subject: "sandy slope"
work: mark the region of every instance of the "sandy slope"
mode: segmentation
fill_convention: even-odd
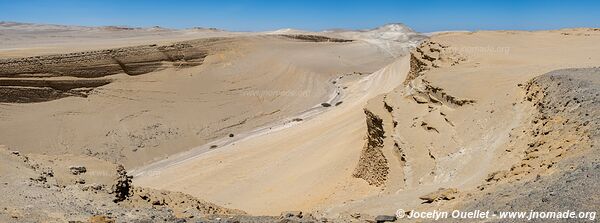
[[[595,44],[600,36],[598,32],[591,30],[560,30],[562,31],[518,32],[501,31],[466,33],[445,33],[430,38],[433,43],[421,46],[421,60],[428,60],[427,71],[404,82],[408,67],[402,68],[405,72],[390,74],[396,79],[385,79],[369,88],[372,92],[357,98],[352,97],[353,88],[348,88],[349,95],[342,105],[311,120],[284,130],[260,136],[163,168],[159,167],[139,176],[134,182],[142,185],[191,193],[227,206],[238,208],[257,214],[274,214],[286,209],[325,210],[329,214],[361,212],[373,215],[393,212],[399,208],[430,208],[418,198],[442,187],[457,188],[461,194],[476,188],[493,172],[509,168],[522,158],[520,152],[506,153],[507,148],[514,147],[515,129],[529,121],[531,106],[522,103],[524,92],[520,86],[533,77],[558,68],[598,66],[600,56],[600,48]],[[364,143],[366,132],[362,110],[364,106],[382,119],[385,136],[381,149],[387,167],[382,186],[368,185],[362,179],[352,178]],[[383,69],[368,78],[376,78],[387,71]],[[408,62],[407,57],[392,66]]]
[[[359,39],[349,42],[318,36],[293,36],[242,34],[201,30],[180,30],[100,28],[1,23],[0,27],[4,40],[0,52],[5,59],[0,60],[0,89],[2,93],[0,108],[0,142],[9,148],[31,156],[42,154],[86,166],[84,162],[69,157],[92,157],[133,168],[177,154],[175,158],[156,163],[159,167],[180,161],[191,154],[213,153],[228,154],[240,144],[253,143],[286,145],[288,140],[261,141],[261,136],[268,136],[276,129],[286,129],[276,134],[284,134],[289,129],[301,136],[296,139],[298,152],[317,155],[313,150],[321,143],[336,146],[328,158],[314,157],[314,171],[321,167],[333,170],[316,176],[298,167],[305,162],[298,160],[292,165],[296,174],[306,176],[312,183],[295,191],[298,196],[314,190],[312,198],[287,204],[285,200],[276,200],[281,209],[294,208],[300,201],[306,207],[347,199],[347,194],[330,197],[331,190],[340,190],[346,185],[362,185],[365,194],[373,189],[348,175],[362,142],[363,123],[354,121],[362,117],[360,108],[371,96],[392,89],[401,78],[407,66],[405,59],[386,68],[395,72],[379,72],[376,76],[370,74],[397,59],[390,49],[398,49],[403,53],[411,42],[403,39],[388,45],[395,48],[387,48]],[[136,188],[128,200],[142,199],[143,205],[158,203],[164,209],[179,198],[173,194],[163,193],[149,199]],[[353,130],[347,132],[349,140],[339,142],[327,140],[333,135],[322,135],[324,120],[335,120],[340,117],[339,122],[327,124],[336,127],[329,133],[336,135],[351,124]],[[282,154],[256,149],[256,154],[238,157],[258,165],[262,160],[273,159]],[[337,162],[329,163],[336,155],[344,154],[343,148],[355,148],[356,152]],[[258,174],[264,170],[243,168],[227,170],[234,174]],[[77,216],[77,220],[95,213],[104,214],[105,208],[92,208]],[[75,189],[75,193],[55,192],[85,200],[87,195]],[[276,195],[292,185],[282,184],[273,190]],[[86,188],[87,184],[78,182],[63,185]],[[316,187],[329,178],[336,179],[322,188]],[[273,164],[268,171],[278,170],[284,176],[285,171]],[[59,172],[66,169],[63,164],[51,166]],[[15,178],[15,184],[26,183],[27,179]],[[242,187],[220,193],[232,192],[241,193]],[[111,202],[109,196],[103,194],[102,202]],[[42,193],[53,193],[53,186]],[[38,214],[34,218],[43,218],[43,210]],[[295,125],[308,127],[304,128],[287,128]],[[20,212],[26,207],[13,207]],[[326,101],[331,107],[322,106]],[[25,199],[18,202],[31,202]]]
[[[522,86],[532,78],[556,69],[572,67],[594,67],[600,63],[600,48],[595,43],[600,37],[600,32],[589,29],[530,32],[493,31],[487,32],[441,34],[430,38],[431,43],[421,45],[420,59],[430,64],[428,70],[416,78],[382,98],[377,98],[369,102],[371,108],[386,103],[392,111],[378,112],[379,116],[395,121],[397,125],[388,136],[394,145],[382,148],[383,152],[399,156],[388,155],[390,176],[385,186],[386,190],[381,196],[369,198],[338,208],[338,212],[344,210],[393,213],[397,208],[430,210],[441,204],[426,205],[418,198],[439,188],[457,188],[463,196],[477,190],[474,188],[486,183],[492,172],[508,170],[520,179],[555,172],[554,168],[546,171],[545,164],[559,162],[543,156],[529,165],[532,169],[519,167],[522,161],[533,159],[522,151],[529,145],[519,141],[528,141],[531,137],[527,132],[533,115],[531,104],[523,102],[525,92]],[[455,53],[464,59],[452,60]],[[400,165],[393,165],[393,159],[399,159]],[[460,105],[456,102],[471,102]],[[383,124],[393,125],[391,121]]]
[[[362,108],[368,99],[382,93],[389,91],[405,78],[408,67],[408,56],[399,60],[349,86],[345,91],[342,104],[316,117],[286,129],[265,134],[189,159],[182,163],[165,168],[157,167],[147,170],[139,170],[142,175],[136,178],[135,183],[140,185],[186,192],[201,197],[206,197],[215,201],[246,210],[253,214],[276,214],[286,210],[307,209],[320,205],[327,205],[348,200],[375,191],[363,182],[351,177],[352,170],[357,161],[365,129],[363,122],[357,121],[363,118]]]
[[[251,214],[278,215],[281,211],[302,210],[332,217],[361,213],[363,220],[379,214],[393,214],[398,208],[426,210],[487,206],[479,200],[503,198],[519,207],[524,204],[504,195],[530,183],[563,189],[562,178],[578,178],[583,183],[594,181],[568,171],[575,169],[583,173],[596,166],[588,155],[598,138],[589,122],[595,114],[586,95],[567,86],[587,86],[586,82],[595,81],[584,69],[578,77],[546,75],[529,82],[533,78],[556,69],[576,67],[592,67],[600,65],[600,31],[596,29],[576,29],[530,32],[500,31],[468,32],[447,32],[436,34],[408,54],[407,47],[413,46],[421,36],[397,24],[361,31],[306,32],[295,30],[280,30],[273,33],[288,36],[222,32],[211,30],[185,30],[100,28],[0,23],[3,41],[0,50],[0,59],[0,89],[3,93],[0,106],[0,143],[31,157],[53,157],[70,164],[93,157],[125,164],[134,176],[134,185],[183,192],[228,208],[240,209]],[[2,173],[12,184],[28,182],[17,173]],[[89,52],[17,59],[13,57],[80,52]],[[17,160],[14,153],[4,151],[6,160]],[[64,165],[47,164],[64,172]],[[570,99],[563,99],[555,92],[564,92]],[[22,173],[31,175],[40,174],[34,169]],[[564,113],[567,108],[578,114]],[[453,188],[436,193],[439,188]],[[578,160],[586,165],[577,168]]]
[[[538,211],[569,210],[587,213],[566,221],[593,221],[597,219],[597,211],[600,207],[599,197],[595,196],[599,188],[600,166],[598,159],[600,155],[597,145],[600,141],[600,108],[600,68],[571,68],[555,70],[533,78],[524,85],[526,92],[525,103],[532,103],[534,108],[528,122],[516,129],[510,138],[514,142],[503,154],[522,154],[521,160],[511,167],[491,174],[480,187],[480,191],[472,195],[462,203],[454,204],[456,208],[473,210],[477,209],[507,211],[515,211],[534,210]],[[511,219],[512,222],[519,222],[524,219]]]
[[[40,103],[26,104],[4,104],[0,106],[2,117],[1,137],[4,144],[25,151],[47,152],[55,154],[70,153],[94,155],[130,166],[142,164],[150,160],[179,152],[233,134],[237,134],[279,120],[300,114],[329,100],[335,92],[335,87],[330,80],[340,75],[354,72],[369,73],[393,59],[367,43],[313,43],[278,37],[240,37],[212,46],[202,66],[187,68],[172,68],[135,76],[120,74],[107,77],[113,80],[110,84],[95,88],[87,98],[72,97]],[[35,141],[29,140],[32,134],[37,136]]]

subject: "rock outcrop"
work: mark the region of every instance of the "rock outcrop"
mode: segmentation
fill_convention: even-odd
[[[501,181],[518,180],[540,174],[544,174],[555,169],[556,164],[567,158],[583,154],[593,149],[596,140],[600,134],[600,122],[597,118],[600,114],[597,106],[600,102],[600,83],[597,78],[600,74],[600,69],[573,69],[557,70],[535,78],[523,85],[526,95],[523,102],[533,105],[534,110],[527,124],[514,130],[511,137],[514,143],[511,148],[506,149],[506,153],[521,152],[523,157],[521,161],[515,164],[508,170],[503,170],[490,174],[486,180],[490,183]]]
[[[414,49],[410,51],[410,69],[406,79],[404,82],[405,85],[409,83],[416,78],[421,75],[428,70],[435,68],[453,66],[461,62],[467,60],[456,52],[449,49],[448,50],[448,46],[438,43],[427,40],[422,42],[419,46]]]
[[[600,162],[600,154],[597,149],[600,142],[600,95],[600,68],[589,68],[587,69],[565,69],[550,72],[532,79],[523,86],[526,94],[523,103],[533,106],[533,111],[527,123],[511,132],[512,147],[507,148],[504,155],[518,154],[522,158],[509,169],[498,171],[490,174],[479,188],[481,193],[474,196],[462,207],[468,209],[481,209],[514,211],[531,210],[562,210],[595,211],[600,207],[593,196],[600,188],[597,183],[600,178]],[[497,202],[488,202],[490,199]]]
[[[20,58],[0,59],[0,77],[8,77],[12,78],[25,77],[56,77],[67,76],[85,78],[97,78],[119,73],[125,73],[129,75],[139,75],[168,67],[164,65],[179,66],[193,66],[201,64],[208,54],[207,50],[203,50],[204,45],[220,41],[221,39],[205,39],[199,40],[180,42],[169,45],[159,46],[155,44],[84,52]]]
[[[0,199],[7,201],[0,204],[0,222],[131,222],[144,221],[177,222],[188,220],[208,222],[218,218],[228,218],[234,216],[242,217],[246,216],[244,212],[238,210],[225,208],[193,197],[184,193],[162,191],[139,187],[134,187],[131,183],[131,177],[121,165],[117,165],[94,158],[68,155],[62,156],[50,156],[35,154],[22,154],[7,150],[5,146],[0,146],[0,175],[2,179],[0,186]],[[86,161],[85,171],[81,166],[69,165],[73,163],[77,163]]]
[[[364,179],[366,181],[371,185],[378,186],[382,186],[386,181],[389,169],[387,160],[382,151],[385,134],[383,126],[383,120],[369,110],[365,109],[364,111],[366,116],[367,132],[367,141],[364,147],[358,164],[353,175],[355,177]]]
[[[227,38],[208,38],[179,42],[167,45],[160,45],[154,44],[92,51],[20,58],[0,59],[0,102],[17,103],[39,102],[53,100],[71,96],[87,97],[93,89],[111,83],[115,78],[109,76],[121,73],[133,76],[170,68],[197,66],[204,62],[204,58],[210,54],[212,49],[220,47],[213,47],[231,40]]]
[[[411,51],[410,69],[406,79],[395,91],[371,99],[365,109],[368,130],[367,139],[358,165],[353,176],[365,179],[370,185],[381,186],[385,184],[391,190],[411,187],[434,179],[435,171],[437,164],[436,156],[437,150],[430,148],[437,144],[423,140],[412,138],[404,134],[407,128],[421,127],[429,137],[433,137],[441,141],[453,140],[454,124],[443,111],[475,103],[473,99],[462,98],[452,95],[440,87],[435,86],[424,78],[424,74],[431,69],[448,66],[453,66],[466,59],[454,52],[449,50],[447,46],[435,42],[425,41],[417,48]],[[407,108],[407,104],[416,111],[425,111],[421,114],[403,114]],[[437,143],[444,147],[450,144]],[[387,183],[388,179],[392,181],[389,186]]]
[[[120,202],[126,199],[131,196],[132,182],[132,176],[127,175],[127,173],[125,169],[122,165],[118,165],[117,168],[117,176],[115,182],[114,186],[113,184],[112,192],[115,196],[114,202]]]

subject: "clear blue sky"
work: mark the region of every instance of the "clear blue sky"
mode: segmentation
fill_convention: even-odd
[[[433,0],[387,1],[351,1],[279,0],[275,1],[267,0],[260,1],[240,0],[183,1],[147,0],[0,0],[0,21],[10,21],[92,26],[111,25],[123,25],[135,27],[156,25],[173,28],[212,27],[236,31],[263,31],[289,27],[298,29],[317,30],[332,28],[366,29],[394,22],[402,22],[421,32],[448,30],[515,29],[524,30],[565,28],[563,27],[600,27],[600,1],[557,1],[553,0],[543,1],[539,0],[471,1],[452,0],[442,1]]]

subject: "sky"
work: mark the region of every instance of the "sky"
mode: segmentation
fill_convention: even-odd
[[[46,0],[0,0],[0,21],[26,22],[71,25],[97,26],[114,25],[134,27],[160,26],[170,28],[212,27],[233,31],[261,31],[291,28],[315,31],[333,28],[354,29],[366,29],[373,28],[389,23],[403,23],[417,31],[422,32],[453,30],[527,30],[554,29],[570,27],[600,27],[600,1],[516,0],[493,1],[489,0],[452,0],[442,1],[434,0],[422,1],[382,0],[362,1],[270,0],[199,0],[195,1],[177,0]]]

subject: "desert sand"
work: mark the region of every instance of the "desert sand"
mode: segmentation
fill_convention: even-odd
[[[442,32],[426,37],[398,23],[363,31],[341,30],[314,32],[287,29],[258,33],[235,33],[211,29],[166,30],[161,28],[81,27],[9,23],[1,23],[3,43],[0,47],[0,140],[3,163],[3,191],[19,190],[61,194],[59,198],[37,205],[38,210],[64,199],[74,199],[82,205],[92,197],[107,203],[101,208],[75,209],[71,212],[52,209],[52,221],[104,217],[121,221],[150,218],[149,212],[168,222],[187,217],[209,221],[226,216],[243,221],[304,221],[363,222],[381,215],[393,215],[398,210],[450,210],[457,208],[517,209],[532,206],[542,208],[559,207],[566,199],[583,200],[596,190],[592,187],[576,188],[569,186],[597,182],[596,146],[598,141],[598,65],[600,61],[600,30],[584,28],[529,32],[515,31]],[[39,219],[45,216],[43,210],[30,215],[23,207],[33,198],[8,197],[19,205],[6,205],[0,215],[7,219]],[[580,202],[569,207],[597,211],[597,202]],[[547,198],[545,188],[561,188],[564,194]],[[86,165],[88,174],[68,172]],[[101,178],[91,175],[96,168],[104,172]],[[113,216],[106,213],[121,208]],[[137,215],[127,214],[141,208]],[[504,202],[489,203],[494,198]]]
[[[240,37],[226,37],[233,34],[225,33],[218,37],[211,31],[209,37],[196,40],[176,41],[163,45],[154,44],[89,52],[81,55],[66,55],[78,57],[64,65],[59,62],[64,56],[47,56],[48,65],[21,65],[29,61],[15,61],[6,66],[2,72],[2,84],[13,90],[5,94],[6,103],[25,97],[22,102],[39,102],[50,98],[63,98],[45,103],[21,103],[2,106],[2,113],[12,118],[2,120],[2,139],[5,144],[26,151],[48,152],[53,154],[68,153],[92,155],[133,167],[202,145],[233,134],[232,141],[243,136],[244,132],[286,119],[301,118],[305,112],[322,109],[320,104],[334,99],[338,90],[331,80],[348,73],[370,73],[395,59],[377,46],[364,42],[351,42],[347,43],[325,42],[316,43],[284,36],[247,34]],[[44,97],[19,95],[24,87],[26,92],[38,91],[35,95],[48,95]],[[110,31],[96,30],[111,38],[116,35],[110,32],[128,32],[129,30]],[[29,134],[39,135],[35,141],[30,140]],[[180,34],[174,32],[175,39],[182,38]],[[9,49],[2,55],[13,55]],[[79,95],[84,97],[65,97],[70,95]],[[72,47],[81,50],[77,44]],[[48,128],[38,128],[39,124]]]
[[[185,192],[254,214],[276,214],[286,210],[324,211],[331,214],[360,212],[372,215],[392,213],[399,208],[417,208],[422,201],[418,198],[441,188],[456,188],[460,191],[475,190],[492,172],[508,169],[523,158],[511,140],[521,134],[512,130],[528,122],[531,112],[523,100],[523,89],[519,86],[534,77],[557,69],[575,67],[595,67],[600,61],[600,48],[594,44],[600,33],[586,30],[564,30],[536,32],[515,32],[503,31],[439,34],[427,40],[414,54],[428,70],[407,81],[410,57],[406,56],[374,73],[354,86],[348,86],[348,96],[344,98],[344,104],[315,118],[287,129],[264,135],[179,162],[148,169],[149,173],[143,173],[144,169],[133,172],[140,175],[134,182],[146,186]],[[367,130],[364,121],[356,124],[355,120],[364,120],[363,107],[383,120],[384,140],[380,149],[387,175],[375,180],[352,177],[359,162],[370,162],[361,171],[373,171],[363,178],[375,177],[382,170],[372,165],[375,154],[367,154],[368,159],[359,161]],[[354,91],[361,97],[351,97]]]

